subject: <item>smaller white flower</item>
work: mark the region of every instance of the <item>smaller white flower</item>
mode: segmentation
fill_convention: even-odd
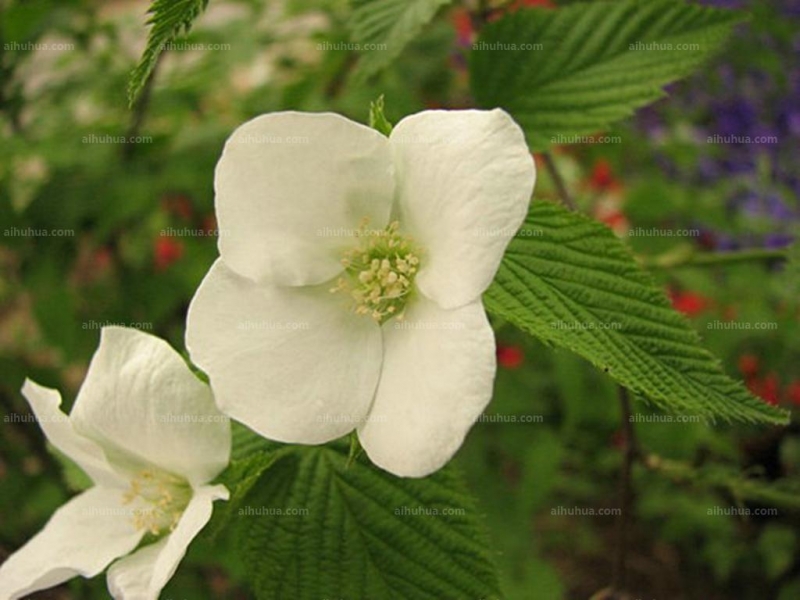
[[[229,422],[216,410],[210,390],[193,375],[181,357],[163,340],[133,329],[106,327],[69,417],[60,410],[60,393],[27,380],[21,389],[50,443],[84,470],[96,484],[58,509],[42,530],[0,566],[0,600],[14,600],[61,583],[77,575],[93,578],[114,561],[107,575],[109,591],[116,600],[155,600],[175,571],[190,542],[210,519],[214,499],[228,499],[228,490],[223,485],[208,485],[228,464],[231,442]]]

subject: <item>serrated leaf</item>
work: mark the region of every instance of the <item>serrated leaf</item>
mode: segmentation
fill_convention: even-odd
[[[626,246],[606,227],[584,216],[546,202],[534,202],[525,224],[509,246],[494,283],[485,294],[484,301],[489,312],[509,321],[546,342],[572,350],[609,374],[620,383],[668,411],[752,422],[787,423],[787,414],[753,396],[744,386],[725,375],[717,359],[702,347],[699,336],[671,306],[663,291],[656,287],[650,275],[641,269]]]
[[[488,600],[499,597],[496,575],[486,549],[487,545],[474,504],[464,493],[459,479],[449,467],[426,479],[401,479],[376,469],[363,460],[348,465],[346,444],[339,447],[302,448],[284,457],[270,469],[239,512],[241,543],[258,599],[291,598],[295,600],[319,600],[323,598],[428,600],[482,598]]]
[[[176,37],[189,31],[194,21],[206,8],[209,0],[154,0],[148,11],[151,16],[146,23],[151,26],[145,49],[139,62],[130,77],[128,88],[128,96],[129,104],[133,105],[138,95],[151,75],[157,60],[166,45],[174,41]]]
[[[441,7],[452,2],[452,0],[353,0],[354,9],[349,24],[352,40],[360,45],[362,52],[359,68],[360,74],[365,77],[374,74],[385,67],[395,59],[409,42],[418,35],[426,24],[431,21]]]
[[[501,107],[509,111],[523,128],[532,150],[545,150],[554,143],[568,143],[572,136],[591,135],[663,96],[663,86],[692,72],[720,47],[734,25],[742,19],[742,13],[711,8],[676,0],[621,0],[614,2],[579,3],[557,10],[522,10],[485,26],[471,55],[470,64],[472,89],[478,104],[485,108]]]

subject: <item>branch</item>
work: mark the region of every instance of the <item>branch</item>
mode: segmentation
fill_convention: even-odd
[[[628,532],[633,499],[632,478],[632,467],[639,454],[638,446],[631,417],[631,408],[629,394],[626,388],[619,386],[618,393],[621,411],[623,438],[623,463],[620,478],[620,501],[621,513],[617,521],[617,542],[613,570],[611,589],[612,593],[620,593],[626,588],[626,562],[628,547]]]
[[[559,196],[564,204],[573,211],[577,210],[576,206],[557,168],[554,160],[552,156],[549,152],[543,152],[541,155],[544,161],[545,167],[554,183],[556,187]]]
[[[783,260],[787,259],[786,249],[764,249],[760,248],[737,251],[717,252],[698,252],[692,247],[688,245],[678,247],[657,256],[641,256],[637,258],[644,267],[654,269],[665,269],[700,266],[726,265],[747,262],[760,261]]]

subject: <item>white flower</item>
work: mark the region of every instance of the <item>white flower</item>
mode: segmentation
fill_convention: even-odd
[[[193,361],[208,373],[219,409],[267,437],[283,442],[324,443],[357,429],[361,443],[374,464],[400,476],[424,476],[443,466],[460,446],[468,430],[490,400],[496,367],[494,337],[480,299],[496,273],[506,246],[526,215],[536,170],[520,129],[504,111],[426,111],[401,120],[389,137],[337,115],[288,112],[263,115],[239,127],[228,140],[214,175],[221,258],[213,265],[189,307],[186,343]]]
[[[33,592],[55,586],[75,576],[94,577],[117,559],[107,572],[108,586],[114,599],[155,600],[176,569],[189,544],[211,517],[213,500],[229,497],[225,486],[208,484],[228,463],[231,443],[229,422],[216,410],[209,388],[193,375],[181,357],[163,340],[130,328],[108,327],[102,330],[101,341],[69,417],[60,410],[60,393],[27,380],[22,390],[50,444],[78,464],[96,484],[58,509],[42,530],[0,566],[0,599],[22,598]]]

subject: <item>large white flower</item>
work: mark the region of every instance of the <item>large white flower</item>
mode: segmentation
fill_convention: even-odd
[[[121,556],[108,571],[108,587],[115,600],[155,600],[176,569],[192,539],[210,519],[213,501],[229,497],[225,486],[208,484],[228,463],[231,443],[229,422],[216,409],[209,388],[193,375],[181,357],[163,340],[132,329],[109,327],[102,330],[101,341],[69,417],[60,410],[60,393],[27,380],[22,390],[50,443],[80,466],[96,484],[58,509],[41,531],[0,566],[0,599],[19,599],[33,592],[60,584],[77,575],[92,578]]]
[[[189,309],[186,343],[193,361],[208,373],[220,409],[266,437],[286,442],[325,443],[357,428],[360,441],[373,463],[400,476],[424,476],[441,467],[457,451],[470,427],[490,400],[496,366],[494,339],[480,297],[494,277],[505,248],[526,215],[536,171],[521,130],[503,110],[426,111],[403,119],[388,136],[334,114],[278,113],[260,116],[239,127],[228,140],[214,174],[220,257],[201,284]]]

